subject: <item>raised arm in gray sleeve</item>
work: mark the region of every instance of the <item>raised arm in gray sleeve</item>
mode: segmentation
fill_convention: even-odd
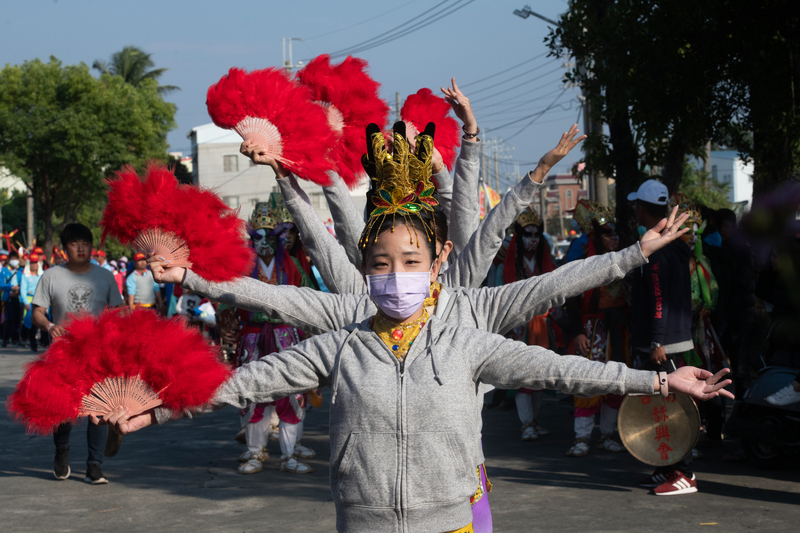
[[[453,199],[449,212],[449,236],[453,244],[453,253],[456,258],[466,246],[469,240],[478,227],[480,221],[479,214],[479,157],[482,142],[469,142],[463,141],[461,145],[461,149],[455,164],[452,193]]]
[[[648,262],[638,243],[617,252],[612,252],[568,263],[549,273],[498,287],[462,290],[450,300],[453,305],[465,295],[473,307],[475,316],[481,317],[486,320],[484,329],[491,332],[503,334],[515,327],[525,324],[535,316],[545,314],[551,307],[563,305],[567,297],[579,295],[587,290],[605,285],[622,278],[631,270]],[[449,313],[442,313],[446,318]]]
[[[360,269],[361,259],[358,243],[365,224],[363,214],[359,212],[353,203],[349,189],[339,175],[329,171],[328,175],[332,182],[331,186],[323,187],[323,192],[326,198],[334,224],[337,238],[344,249],[348,259],[355,267]]]
[[[445,286],[472,288],[480,287],[494,259],[502,244],[507,228],[511,226],[518,216],[530,203],[541,184],[532,180],[527,174],[512,190],[507,193],[496,207],[492,209],[470,238],[466,246],[440,279]]]
[[[623,364],[614,362],[603,363],[576,356],[561,356],[540,346],[532,346],[483,331],[466,327],[458,327],[453,335],[462,349],[455,350],[462,357],[473,372],[473,381],[487,383],[502,389],[514,389],[522,387],[534,389],[556,389],[566,393],[594,395],[603,394],[654,393],[655,373],[630,369]]]
[[[353,322],[359,322],[376,313],[376,307],[366,295],[335,295],[307,288],[303,288],[287,285],[273,285],[251,278],[240,278],[227,282],[209,282],[188,270],[182,286],[208,299],[253,312],[264,313],[271,318],[313,334],[318,334],[341,328]]]
[[[277,180],[288,210],[294,219],[295,225],[299,232],[302,241],[328,289],[333,293],[344,294],[362,294],[366,292],[366,287],[361,274],[355,266],[350,262],[344,249],[328,231],[311,204],[305,192],[301,188],[292,174],[286,178]]]
[[[439,199],[439,204],[446,215],[449,224],[452,205],[453,191],[453,181],[446,166],[439,172],[431,176],[436,187]]]

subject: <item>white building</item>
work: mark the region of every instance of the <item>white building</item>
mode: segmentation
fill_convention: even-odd
[[[22,179],[14,175],[4,166],[0,166],[0,190],[6,190],[9,195],[14,191],[27,191],[27,186]]]
[[[239,208],[239,217],[248,220],[257,201],[267,201],[270,192],[279,192],[274,172],[270,167],[263,165],[255,165],[247,158],[239,153],[242,138],[234,131],[222,129],[210,123],[192,129],[188,136],[191,142],[193,183],[214,190],[228,206],[235,209]],[[330,219],[330,212],[321,187],[310,182],[301,180],[300,183],[322,220],[326,221]],[[366,203],[365,196],[367,183],[350,192],[358,210],[362,212]]]
[[[749,211],[752,205],[753,189],[753,178],[754,166],[752,162],[746,163],[739,156],[737,151],[712,151],[710,157],[711,177],[719,182],[728,186],[728,202],[742,205],[744,211]],[[699,168],[703,168],[703,161],[698,161]]]

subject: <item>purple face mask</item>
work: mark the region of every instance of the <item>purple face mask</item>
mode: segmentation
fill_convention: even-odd
[[[371,298],[384,314],[396,320],[405,320],[418,310],[426,298],[430,296],[430,271],[423,272],[399,272],[387,274],[367,275],[368,292]]]

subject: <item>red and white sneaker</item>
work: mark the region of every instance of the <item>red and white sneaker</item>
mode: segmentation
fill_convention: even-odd
[[[693,493],[697,492],[696,478],[694,474],[689,478],[679,471],[675,471],[667,475],[667,481],[655,488],[654,491],[657,496],[677,495]]]
[[[639,486],[646,488],[655,488],[659,486],[667,481],[667,473],[658,468],[653,474],[639,481]]]

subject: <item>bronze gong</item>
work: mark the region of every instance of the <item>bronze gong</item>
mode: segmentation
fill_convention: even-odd
[[[619,409],[618,428],[622,443],[629,452],[640,461],[653,466],[667,466],[677,463],[692,450],[698,440],[701,422],[698,408],[692,398],[686,395],[672,393],[665,399],[658,395],[630,395],[625,397]]]

